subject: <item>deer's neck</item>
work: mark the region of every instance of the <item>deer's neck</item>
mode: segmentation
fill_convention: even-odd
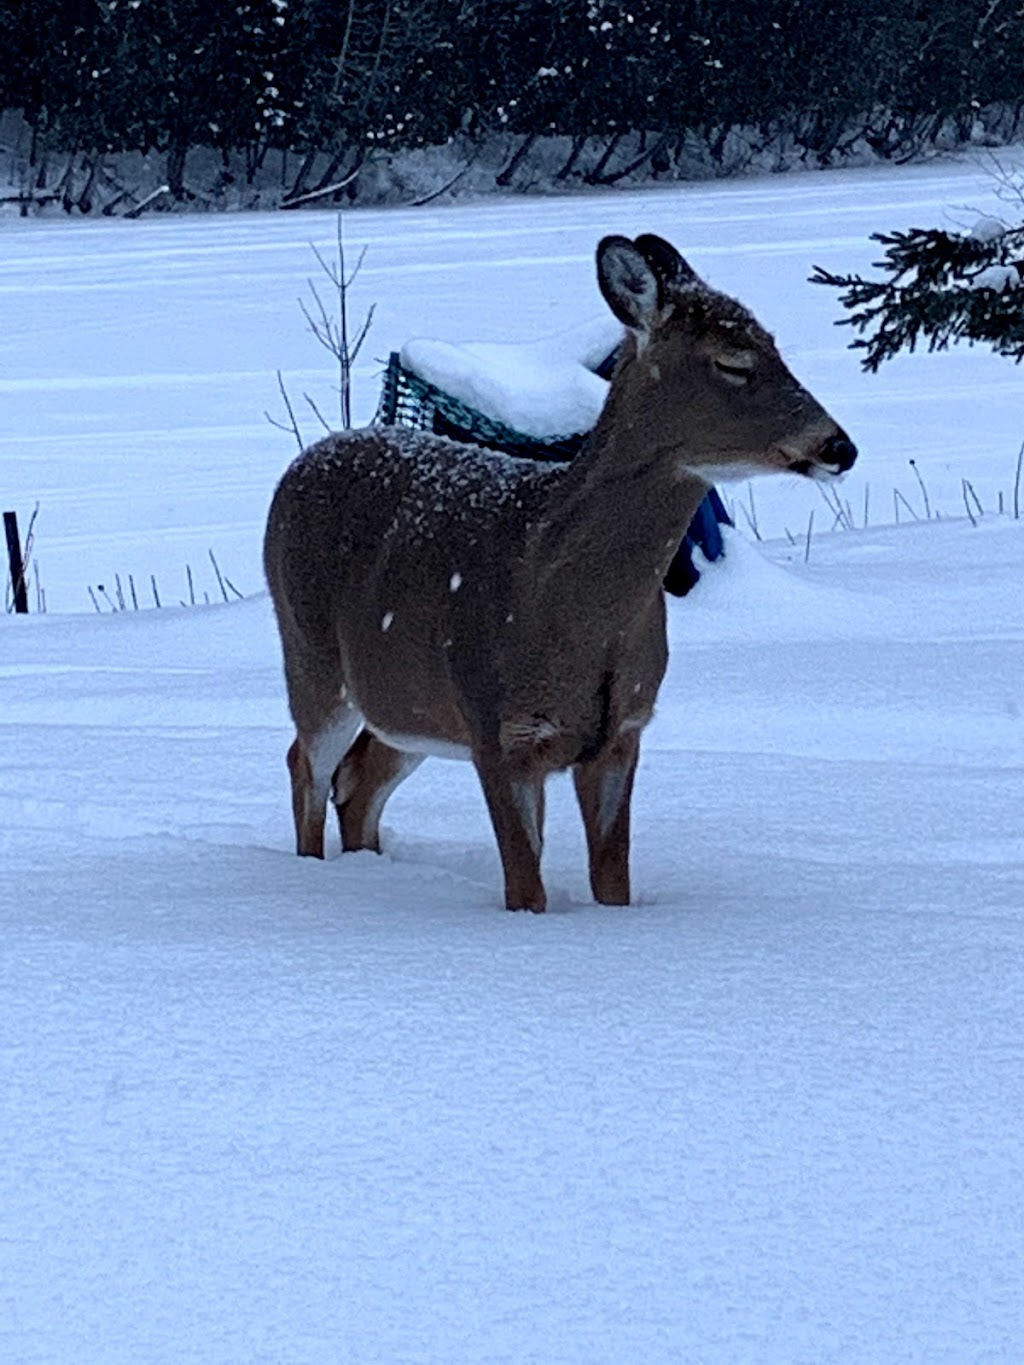
[[[584,585],[615,585],[615,591],[604,595],[611,610],[615,601],[635,604],[637,597],[655,597],[681,538],[706,493],[708,484],[684,470],[686,452],[676,439],[671,445],[659,427],[656,404],[644,402],[645,393],[626,392],[616,383],[584,451],[574,461],[550,497],[537,548],[541,567],[552,572],[554,592],[559,580]]]

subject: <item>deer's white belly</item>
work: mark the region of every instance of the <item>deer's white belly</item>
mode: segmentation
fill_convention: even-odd
[[[367,722],[367,727],[379,740],[398,751],[463,761],[472,761],[472,755],[469,747],[433,737],[385,731]]]

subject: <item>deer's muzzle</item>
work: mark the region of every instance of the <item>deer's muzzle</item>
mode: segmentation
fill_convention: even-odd
[[[857,448],[842,429],[837,429],[834,434],[827,438],[812,456],[799,458],[791,461],[789,466],[790,472],[821,480],[826,480],[839,477],[851,468],[857,457]]]

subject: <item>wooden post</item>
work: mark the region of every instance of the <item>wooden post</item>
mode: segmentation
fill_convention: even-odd
[[[25,569],[22,557],[16,512],[6,510],[3,515],[6,538],[11,581],[13,588],[15,613],[28,614],[28,603],[25,579]]]

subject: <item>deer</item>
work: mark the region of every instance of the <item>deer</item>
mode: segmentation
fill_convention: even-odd
[[[768,332],[741,303],[708,285],[667,240],[645,235],[604,237],[596,251],[597,285],[625,334],[604,407],[580,454],[567,466],[523,460],[413,429],[374,427],[329,434],[296,457],[273,494],[264,541],[264,566],[281,639],[286,686],[296,736],[287,755],[298,854],[322,859],[328,805],[336,806],[343,851],[380,850],[380,820],[388,798],[428,755],[468,759],[476,768],[500,855],[507,909],[544,912],[547,898],[541,874],[546,778],[570,769],[585,831],[592,895],[600,905],[629,905],[631,804],[642,733],[651,720],[668,661],[664,574],[710,483],[772,473],[834,481],[851,468],[858,452],[847,434],[791,373]]]

